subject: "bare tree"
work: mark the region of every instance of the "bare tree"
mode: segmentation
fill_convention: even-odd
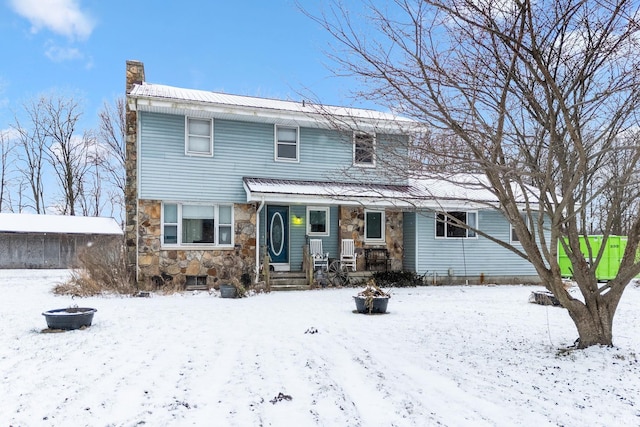
[[[604,180],[607,184],[600,195],[596,197],[589,208],[591,210],[588,215],[590,222],[587,227],[587,232],[591,234],[600,233],[609,228],[612,235],[627,235],[640,208],[640,171],[626,179],[625,174],[634,166],[627,163],[634,162],[633,157],[627,157],[627,150],[618,149],[611,152],[607,157],[606,165],[601,169],[599,176],[594,176],[589,184]],[[625,146],[637,146],[640,142],[640,131],[636,130],[622,135],[616,143],[621,148]]]
[[[45,164],[46,138],[45,132],[43,128],[43,122],[42,113],[39,102],[33,100],[23,105],[24,110],[28,117],[28,126],[22,124],[18,117],[15,117],[13,127],[17,133],[17,145],[20,150],[17,157],[21,164],[19,171],[24,179],[20,181],[19,192],[19,206],[18,211],[21,212],[24,207],[30,207],[38,214],[45,214],[43,175]],[[30,196],[25,196],[23,190],[23,184],[25,180],[30,191]],[[30,200],[32,204],[24,203],[24,199]]]
[[[82,180],[78,182],[78,195],[79,199],[78,202],[82,215],[87,216],[99,216],[103,209],[104,202],[103,197],[102,175],[104,160],[104,154],[96,139],[90,132],[85,133],[86,153],[86,165],[87,167]]]
[[[82,114],[78,102],[71,97],[55,96],[47,97],[41,97],[38,105],[41,109],[42,121],[45,136],[50,140],[47,146],[48,159],[53,169],[63,194],[63,198],[61,206],[62,213],[68,215],[75,215],[77,205],[81,198],[85,176],[90,167],[89,158],[89,152],[94,140],[91,132],[85,131],[81,137],[77,135],[76,127]]]
[[[534,266],[544,284],[564,306],[577,327],[580,348],[598,344],[611,345],[614,314],[626,286],[640,271],[637,255],[640,238],[640,213],[635,204],[622,205],[619,194],[601,208],[601,230],[606,240],[599,251],[590,249],[586,260],[580,250],[580,236],[586,233],[590,206],[612,187],[623,192],[635,186],[640,156],[638,144],[619,137],[639,126],[635,114],[640,102],[640,36],[637,3],[629,1],[587,1],[402,0],[380,3],[365,0],[354,14],[343,2],[334,0],[322,16],[310,16],[335,37],[337,49],[331,56],[341,70],[364,79],[366,85],[354,95],[359,98],[385,102],[390,108],[456,140],[455,150],[436,144],[418,144],[424,158],[440,158],[458,171],[465,163],[470,171],[482,172],[486,189],[492,192],[498,203],[494,205],[512,224],[521,242],[519,247],[478,230],[479,234],[525,258]],[[629,239],[617,276],[606,284],[597,283],[596,270],[619,212],[623,212]],[[558,259],[559,244],[567,251],[583,301],[564,290]],[[455,176],[421,164],[414,170],[416,174],[454,180]],[[613,159],[625,159],[614,166]],[[408,153],[407,158],[421,158]]]
[[[110,194],[112,202],[124,207],[125,175],[125,157],[126,105],[124,97],[119,97],[111,104],[105,102],[102,109],[99,113],[99,125],[98,140],[101,148],[102,166],[106,173],[106,177],[113,187],[113,191]]]
[[[6,204],[7,198],[10,203],[8,178],[11,172],[7,169],[9,165],[9,158],[14,146],[8,135],[8,132],[0,131],[0,213],[6,208]]]

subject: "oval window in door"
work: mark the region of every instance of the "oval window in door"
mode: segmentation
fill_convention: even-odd
[[[279,256],[282,252],[284,244],[284,224],[282,215],[277,211],[273,216],[271,221],[270,228],[270,242],[272,251],[275,256]]]

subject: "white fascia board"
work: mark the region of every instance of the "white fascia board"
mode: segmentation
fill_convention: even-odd
[[[219,116],[227,117],[232,116],[250,121],[257,118],[267,119],[277,122],[293,122],[312,127],[331,128],[336,127],[329,120],[317,113],[310,113],[234,105],[199,102],[180,101],[164,99],[128,96],[128,103],[131,111],[159,111],[172,112],[176,114],[184,114],[190,112],[196,113],[200,116],[214,117]],[[406,126],[406,122],[362,117],[354,117],[350,119],[357,121],[359,128],[365,131],[396,133],[404,133],[400,123]]]
[[[255,192],[251,193],[247,192],[247,202],[285,203],[290,204],[313,205],[325,204],[338,205],[363,206],[382,207],[411,208],[411,204],[399,200],[395,201],[378,198],[339,198],[328,196],[317,196],[286,194],[260,193]]]

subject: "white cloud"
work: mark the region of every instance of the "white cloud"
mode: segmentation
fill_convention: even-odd
[[[0,109],[6,108],[9,104],[9,98],[5,96],[6,89],[8,86],[8,84],[5,79],[1,76],[0,77]]]
[[[15,129],[12,127],[4,129],[0,129],[0,133],[1,137],[2,138],[6,141],[13,140],[17,139],[19,136],[19,132]]]
[[[29,20],[32,26],[32,32],[36,33],[42,29],[45,28],[55,33],[66,36],[72,39],[86,39],[92,32],[96,22],[85,12],[81,11],[77,0],[10,0],[10,4],[15,12]]]
[[[47,43],[45,54],[49,59],[55,62],[60,62],[70,60],[82,59],[83,56],[79,49],[71,47],[62,47],[52,43]]]

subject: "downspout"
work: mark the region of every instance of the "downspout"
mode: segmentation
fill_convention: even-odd
[[[264,206],[265,202],[263,197],[258,208],[256,212],[256,249],[255,264],[255,268],[256,274],[254,280],[256,284],[259,280],[260,266],[260,213]]]
[[[135,246],[136,252],[135,254],[136,258],[135,272],[136,276],[136,285],[138,285],[140,277],[139,258],[140,251],[139,244],[139,213],[140,175],[140,133],[141,128],[138,111],[138,98],[135,99],[136,119],[136,141],[135,145],[136,149],[136,162],[135,169],[136,179],[135,186],[136,190],[135,199],[135,232],[136,242]]]

